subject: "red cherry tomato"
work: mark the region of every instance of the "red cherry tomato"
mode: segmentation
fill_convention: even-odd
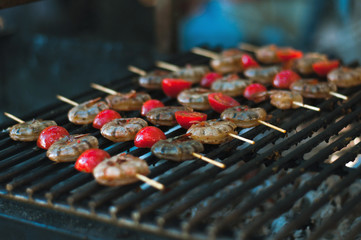
[[[154,108],[163,107],[164,107],[164,105],[161,101],[154,99],[150,99],[152,100],[149,100],[143,103],[141,110],[141,115],[144,116],[151,110]]]
[[[259,67],[259,65],[251,56],[247,54],[243,54],[241,58],[241,63],[242,65],[244,70],[245,70],[252,67]]]
[[[186,129],[190,128],[193,124],[207,120],[207,114],[198,112],[182,111],[176,111],[175,114],[176,120],[180,126]]]
[[[276,54],[279,59],[283,62],[288,61],[294,59],[301,58],[303,55],[302,51],[297,50],[290,48],[280,48],[276,50]]]
[[[156,127],[153,126],[149,126],[142,129],[136,134],[134,142],[135,146],[139,148],[151,148],[154,144],[160,140],[165,140],[166,138],[165,133],[164,135],[163,131]]]
[[[55,142],[61,138],[69,135],[69,132],[64,128],[60,126],[50,126],[44,129],[43,129],[39,136],[37,141],[37,145],[38,147],[43,149],[47,149]]]
[[[277,88],[288,89],[293,82],[297,81],[302,78],[298,75],[298,74],[291,70],[284,70],[275,75],[275,76],[273,80],[273,86]]]
[[[162,80],[162,88],[165,94],[170,97],[175,98],[176,98],[178,94],[182,91],[191,87],[192,83],[189,81],[187,81],[182,79],[178,79],[166,78]]]
[[[218,93],[211,93],[208,95],[208,99],[211,106],[213,110],[219,113],[221,113],[228,108],[240,105],[240,103],[231,97],[222,93]]]
[[[87,173],[91,173],[96,166],[105,159],[112,157],[107,152],[101,149],[89,149],[85,151],[78,157],[78,158],[75,164],[75,168],[79,171],[85,172]]]
[[[340,60],[329,60],[331,61],[325,60],[327,61],[322,61],[312,64],[312,67],[316,74],[320,76],[325,76],[332,70],[339,67],[340,62],[338,61]]]
[[[97,114],[93,122],[93,127],[99,129],[101,129],[103,125],[115,119],[120,118],[121,118],[121,115],[117,112],[113,110],[109,109],[104,109],[106,110],[103,110]]]
[[[215,72],[210,72],[206,74],[202,79],[200,83],[201,86],[206,88],[210,88],[212,84],[214,81],[223,77],[222,75]]]
[[[246,87],[244,92],[243,95],[246,99],[253,101],[258,102],[265,100],[265,97],[263,98],[256,97],[258,96],[256,95],[267,91],[267,89],[264,85],[257,83],[253,83],[255,84],[250,84],[250,85]]]

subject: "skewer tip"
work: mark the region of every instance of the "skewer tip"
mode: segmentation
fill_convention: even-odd
[[[256,143],[252,140],[239,136],[235,134],[229,133],[228,135],[232,137],[240,140],[251,144],[255,144]]]
[[[348,100],[348,97],[342,94],[335,92],[331,92],[333,91],[329,92],[329,94],[333,96],[344,100]]]
[[[285,133],[286,133],[286,130],[276,126],[267,122],[260,120],[258,120],[258,122],[264,125],[280,132]]]
[[[209,158],[197,153],[192,153],[193,156],[211,164],[220,168],[224,168],[223,169],[227,166],[226,165],[222,163]]]
[[[157,189],[161,191],[164,190],[164,185],[156,181],[145,176],[141,174],[136,174],[135,176],[140,180]]]
[[[24,123],[25,121],[7,112],[4,112],[4,115],[13,120],[17,121],[19,123]]]

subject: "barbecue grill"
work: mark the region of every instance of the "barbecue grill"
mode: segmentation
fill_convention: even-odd
[[[158,159],[147,149],[137,149],[132,142],[113,143],[102,137],[91,125],[77,126],[68,122],[67,113],[71,106],[60,102],[20,118],[27,120],[34,118],[53,119],[72,134],[89,133],[99,139],[100,148],[104,149],[112,155],[127,152],[146,160],[150,166],[151,172],[150,177],[164,184],[167,190],[161,192],[140,182],[120,187],[107,187],[99,185],[90,174],[76,172],[73,163],[54,163],[47,158],[44,151],[36,147],[34,143],[14,142],[5,130],[0,135],[0,179],[1,221],[2,231],[16,239],[24,239],[24,236],[47,237],[54,239],[134,239],[138,238],[207,239],[306,239],[335,238],[354,239],[360,234],[361,168],[356,163],[361,147],[359,139],[361,132],[359,121],[361,114],[361,87],[356,87],[339,91],[349,97],[348,101],[331,98],[327,100],[305,100],[310,104],[321,107],[321,113],[304,109],[286,110],[277,110],[267,102],[261,104],[272,118],[269,122],[288,130],[286,135],[262,126],[241,130],[239,135],[256,141],[255,145],[250,145],[235,139],[219,146],[206,146],[205,156],[224,162],[228,168],[223,170],[199,160],[177,163]],[[110,83],[107,87],[123,92],[133,89],[141,90],[134,81],[136,75],[130,74]],[[168,61],[179,66],[187,64],[205,64],[210,60],[190,53],[185,53]],[[80,102],[106,95],[95,90],[89,90],[70,99]],[[165,97],[160,90],[146,91],[167,105],[177,104],[176,100]],[[161,128],[169,138],[186,132],[178,126]],[[127,117],[140,116],[139,111],[121,113]],[[208,111],[209,119],[219,117],[216,113]],[[10,120],[0,127],[4,129],[13,124]],[[354,167],[348,167],[347,163],[355,160]],[[255,105],[241,99],[242,104]],[[151,66],[145,70],[152,70],[155,66]]]

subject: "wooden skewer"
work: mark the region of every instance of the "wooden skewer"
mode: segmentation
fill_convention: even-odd
[[[335,92],[331,91],[330,93],[329,91],[329,94],[336,97],[344,100],[348,100],[348,97],[342,94]]]
[[[259,123],[271,128],[272,128],[283,133],[286,133],[286,130],[283,129],[271,124],[261,120],[257,120]]]
[[[79,105],[78,103],[67,98],[60,95],[55,96],[60,100],[64,102],[74,106],[78,106]]]
[[[118,93],[118,92],[114,90],[103,86],[95,83],[91,83],[91,87],[95,89],[99,90],[103,92],[108,93],[112,95],[117,95]]]
[[[5,112],[4,111],[4,115],[11,119],[12,119],[18,122],[19,123],[23,123],[26,122],[21,119],[9,113]]]
[[[255,52],[259,47],[256,46],[251,44],[245,43],[241,43],[239,46],[240,49],[243,50],[251,52]]]
[[[157,67],[165,69],[172,71],[179,71],[180,69],[180,67],[176,66],[176,65],[161,61],[157,61],[156,64]]]
[[[254,141],[240,136],[230,133],[228,135],[232,137],[240,140],[251,144],[255,144],[255,142]]]
[[[320,108],[312,106],[307,104],[303,104],[303,103],[296,101],[291,102],[295,105],[305,108],[315,111],[320,111]]]
[[[129,65],[128,68],[129,71],[140,75],[140,76],[144,76],[148,73],[147,72],[141,69],[131,65]]]
[[[136,176],[138,180],[142,181],[155,188],[161,191],[162,190],[164,190],[164,185],[143,175],[141,174],[136,173],[136,175],[134,176]]]
[[[191,52],[195,53],[195,54],[211,58],[212,59],[217,59],[219,58],[219,54],[209,50],[204,49],[197,47],[195,47],[191,49]]]
[[[197,153],[192,153],[193,156],[202,160],[211,164],[220,168],[224,168],[226,167],[225,164],[222,163],[209,158]]]

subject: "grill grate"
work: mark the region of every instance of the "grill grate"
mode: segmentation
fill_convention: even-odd
[[[10,140],[6,132],[0,133],[0,195],[5,198],[38,205],[44,208],[67,213],[70,216],[80,215],[86,218],[169,237],[189,239],[230,238],[268,238],[285,239],[302,230],[311,239],[318,239],[350,215],[354,211],[359,211],[358,203],[361,199],[361,190],[345,196],[345,190],[350,189],[352,184],[360,184],[359,179],[361,168],[350,169],[344,165],[355,159],[361,148],[361,143],[352,144],[360,137],[361,127],[358,123],[361,116],[361,87],[340,91],[351,97],[346,103],[334,98],[323,101],[314,101],[308,102],[321,108],[323,112],[317,112],[301,109],[283,111],[275,109],[268,103],[261,104],[272,117],[271,122],[287,130],[287,135],[260,126],[242,131],[240,135],[256,141],[253,146],[236,140],[216,147],[206,146],[206,156],[226,163],[227,169],[223,170],[198,160],[176,163],[157,159],[145,149],[137,149],[132,142],[113,143],[101,137],[100,132],[90,126],[76,126],[67,121],[67,111],[71,108],[60,102],[39,111],[33,115],[24,116],[23,119],[39,118],[52,119],[69,130],[70,134],[81,133],[89,133],[99,139],[100,148],[107,150],[111,155],[123,152],[129,152],[146,160],[151,168],[150,177],[162,182],[168,189],[163,193],[141,183],[112,188],[98,185],[90,175],[77,172],[71,163],[63,163],[55,164],[46,158],[45,152],[35,147],[34,143],[18,143]],[[320,194],[319,198],[298,212],[294,209],[309,193],[321,187],[334,175],[340,176],[337,183]],[[312,221],[315,212],[325,207],[338,196],[343,196],[342,208],[335,210],[317,226]],[[206,63],[208,59],[187,53],[172,61],[177,65]],[[111,82],[110,87],[116,90],[127,91],[135,86],[132,82],[134,75],[129,75],[119,81]],[[79,102],[106,95],[94,90],[90,90],[72,99]],[[154,90],[149,92],[153,98],[158,98],[167,105],[175,104],[175,100],[166,97],[159,91]],[[289,215],[293,216],[282,229],[274,230],[275,220]],[[360,221],[357,221],[345,236],[351,240],[360,233]],[[177,126],[170,128],[162,127],[168,137],[179,135],[185,132]],[[325,163],[329,156],[343,149],[333,163]],[[127,117],[139,116],[139,111],[121,114]],[[208,111],[209,118],[217,118],[216,113]],[[255,104],[248,102],[244,102],[251,106]],[[1,128],[10,126],[10,122]],[[292,188],[291,193],[286,190]]]

